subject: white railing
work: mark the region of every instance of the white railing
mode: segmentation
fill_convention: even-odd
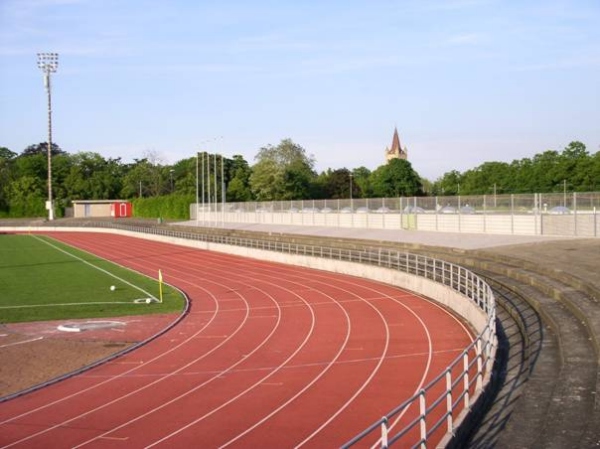
[[[426,256],[378,248],[370,249],[352,249],[310,245],[280,241],[232,236],[204,234],[142,224],[136,225],[102,221],[85,223],[86,228],[108,228],[189,240],[197,240],[212,243],[247,247],[271,251],[374,265],[427,279],[450,288],[463,299],[467,299],[483,313],[485,323],[473,342],[441,373],[416,394],[406,400],[345,444],[344,449],[359,443],[386,448],[397,442],[403,446],[424,448],[433,445],[445,445],[455,434],[458,427],[479,398],[490,381],[497,345],[495,321],[496,316],[494,295],[489,285],[474,273],[458,265]]]

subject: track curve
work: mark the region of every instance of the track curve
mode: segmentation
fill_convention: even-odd
[[[151,276],[161,269],[166,281],[185,291],[192,302],[188,315],[173,329],[141,348],[80,375],[0,405],[0,447],[242,447],[308,447],[339,446],[436,376],[472,341],[471,333],[457,318],[433,302],[400,288],[359,278],[187,248],[116,235],[66,232],[52,233],[52,237]]]

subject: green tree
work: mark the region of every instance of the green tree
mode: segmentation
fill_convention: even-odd
[[[361,166],[352,170],[353,178],[353,193],[354,197],[359,198],[366,198],[373,197],[373,189],[371,185],[371,171],[365,167]]]
[[[173,189],[175,193],[187,196],[191,195],[195,197],[196,193],[196,185],[197,179],[196,174],[197,164],[199,169],[199,161],[197,157],[193,157],[184,159],[177,162],[172,166],[167,167],[167,171],[169,179],[169,185],[173,179]]]
[[[234,155],[232,160],[229,161],[227,170],[229,182],[227,184],[227,201],[236,202],[240,202],[249,201],[253,199],[250,187],[250,178],[252,171],[247,161],[240,155]]]
[[[14,159],[17,155],[18,154],[5,147],[0,147],[0,160],[6,160],[6,161]]]
[[[413,168],[409,161],[400,159],[391,159],[388,163],[377,168],[371,175],[371,183],[374,195],[379,197],[417,196],[422,194],[420,178]]]
[[[311,189],[311,183],[316,180],[316,174],[314,170],[314,158],[306,154],[306,150],[289,139],[283,139],[276,148],[271,145],[261,148],[256,157],[257,162],[252,168],[252,173],[249,180],[253,195],[260,201],[288,199],[303,199]]]
[[[100,154],[91,152],[79,152],[70,157],[69,171],[65,176],[63,182],[64,186],[64,196],[70,200],[81,199],[117,199],[122,188],[122,181],[124,173],[124,168],[119,158],[113,159],[104,159]]]
[[[473,169],[469,170],[462,175],[461,174],[460,189],[462,195],[483,195],[495,192],[500,194],[510,176],[510,164],[502,162],[487,162]]]
[[[536,184],[533,174],[534,170],[534,164],[532,159],[528,158],[524,158],[520,160],[514,160],[510,165],[509,176],[504,180],[502,193],[540,192],[535,188]]]
[[[325,181],[323,187],[325,194],[325,198],[330,199],[347,199],[351,197],[350,190],[352,185],[352,197],[355,198],[359,197],[360,188],[355,181],[352,172],[346,168],[331,171]]]
[[[561,178],[571,190],[586,190],[585,187],[590,185],[593,181],[590,177],[591,167],[591,159],[584,144],[577,141],[572,142],[563,150],[558,159],[558,166],[556,170],[556,181],[560,182]]]
[[[134,163],[127,166],[125,175],[123,179],[123,185],[120,196],[123,198],[130,199],[136,197],[156,196],[154,168],[147,159],[136,160]]]
[[[45,206],[45,194],[43,181],[38,178],[26,175],[14,180],[9,187],[9,215],[13,217],[40,217],[46,215]]]
[[[5,147],[0,147],[0,216],[8,214],[9,200],[9,185],[13,176],[13,171],[14,159],[16,158],[17,154]]]
[[[589,175],[590,177],[590,186],[585,190],[592,191],[596,191],[600,190],[600,151],[597,151],[590,159]]]
[[[558,152],[553,150],[548,150],[546,151],[535,155],[533,159],[532,176],[534,184],[533,186],[533,191],[540,192],[549,192],[562,190],[562,184],[564,177],[559,174],[559,170],[560,156]]]
[[[43,155],[47,155],[47,150],[48,146],[47,142],[41,142],[41,143],[28,146],[19,156],[29,156],[42,154]],[[67,153],[60,148],[57,144],[53,142],[51,152],[51,156],[63,155]]]
[[[454,196],[459,194],[460,190],[460,186],[462,179],[461,173],[456,170],[451,171],[446,173],[434,183],[434,192],[436,195],[447,196]]]

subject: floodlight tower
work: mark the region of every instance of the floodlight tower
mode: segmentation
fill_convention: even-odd
[[[42,71],[44,75],[44,83],[46,88],[47,94],[48,124],[48,137],[47,154],[48,176],[48,200],[46,206],[48,213],[48,218],[50,221],[54,220],[54,213],[52,191],[51,150],[52,152],[52,118],[51,95],[51,74],[56,72],[58,65],[58,53],[37,53],[38,61],[38,66]]]

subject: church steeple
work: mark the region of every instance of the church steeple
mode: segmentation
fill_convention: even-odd
[[[398,132],[395,126],[392,142],[391,148],[386,148],[386,161],[397,158],[400,159],[407,159],[407,148],[402,148],[401,145]]]

